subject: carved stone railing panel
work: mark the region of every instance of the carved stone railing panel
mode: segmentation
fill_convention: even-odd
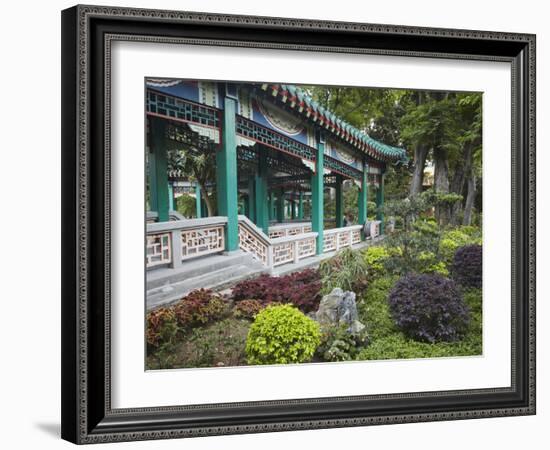
[[[328,234],[325,230],[325,233],[323,237],[323,250],[324,252],[333,251],[337,249],[337,235],[333,233]]]
[[[337,251],[342,248],[354,245],[361,241],[361,233],[362,225],[353,225],[353,226],[329,229],[330,230],[325,230],[323,238],[323,252]]]
[[[147,267],[151,267],[166,264],[171,262],[171,245],[170,233],[161,233],[159,234],[152,234],[147,236],[146,245],[146,263]]]
[[[214,226],[212,227],[207,227],[181,231],[181,252],[182,260],[205,255],[222,252],[225,248],[224,226]]]
[[[351,241],[352,245],[357,244],[361,242],[361,230],[359,229],[355,230],[352,230],[351,235]]]
[[[293,241],[273,245],[273,266],[277,266],[283,264],[294,261],[295,257],[295,252],[294,254],[295,246]]]
[[[239,224],[239,247],[244,251],[253,255],[253,257],[267,266],[269,265],[269,245],[262,241],[260,237],[255,233],[253,232],[241,222]]]
[[[227,217],[211,217],[202,219],[171,220],[167,222],[156,222],[147,224],[147,238],[146,265],[147,269],[168,265],[173,268],[181,266],[183,260],[199,256],[223,252],[225,248],[225,226],[227,222]]]
[[[310,238],[306,238],[298,241],[298,259],[301,259],[307,257],[316,255],[316,240],[315,236]]]
[[[299,223],[287,223],[275,225],[269,227],[269,239],[275,239],[281,237],[288,236],[292,236],[300,234],[307,233],[312,231],[311,223],[307,222],[303,222]]]

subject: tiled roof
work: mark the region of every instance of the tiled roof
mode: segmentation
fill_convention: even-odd
[[[387,145],[372,138],[362,131],[349,124],[337,116],[332,112],[323,107],[311,97],[303,90],[295,85],[283,84],[262,84],[260,88],[275,100],[283,103],[317,125],[323,127],[332,134],[377,160],[397,162],[408,160],[405,149]]]

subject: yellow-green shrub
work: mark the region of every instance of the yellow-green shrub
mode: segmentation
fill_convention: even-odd
[[[445,231],[442,236],[439,246],[439,252],[442,259],[448,263],[452,262],[456,250],[460,247],[471,244],[481,244],[481,237],[474,233],[472,229],[474,227],[462,227],[455,229]]]
[[[248,364],[278,364],[299,363],[311,360],[320,342],[321,333],[318,323],[306,316],[296,308],[288,304],[286,305],[268,306],[257,315],[249,330],[246,343],[246,351]]]
[[[374,276],[383,274],[385,269],[384,264],[384,260],[391,256],[386,248],[382,246],[370,246],[364,253],[364,258],[369,270],[369,273]]]

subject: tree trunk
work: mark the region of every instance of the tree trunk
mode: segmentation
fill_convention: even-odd
[[[447,151],[440,147],[434,149],[434,190],[439,193],[449,193],[449,172]],[[436,209],[436,215],[440,225],[446,225],[449,221],[449,208],[446,206],[438,206]]]
[[[471,171],[470,176],[468,180],[468,191],[465,205],[464,210],[463,221],[463,225],[471,225],[472,214],[474,203],[476,191],[476,177],[473,171]]]
[[[464,144],[462,155],[462,160],[457,162],[453,177],[450,186],[450,192],[462,195],[465,187],[466,177],[469,177],[472,170],[472,161],[474,144],[472,142]],[[451,206],[451,215],[450,220],[452,225],[458,225],[459,221],[458,218],[464,202],[462,201],[458,201]]]
[[[211,198],[208,195],[207,191],[205,187],[202,183],[199,183],[202,198],[204,199],[208,212],[208,216],[210,217],[215,216],[214,207],[213,207]]]
[[[415,147],[414,154],[414,170],[411,182],[410,189],[410,195],[412,196],[421,193],[422,189],[424,174],[425,165],[428,152],[428,147],[424,145],[419,145]]]

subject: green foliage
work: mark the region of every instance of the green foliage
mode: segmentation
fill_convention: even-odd
[[[443,342],[433,343],[419,342],[406,337],[394,327],[387,302],[387,295],[394,282],[393,278],[387,277],[376,280],[370,284],[367,294],[360,304],[359,312],[362,320],[368,327],[371,340],[370,344],[358,352],[355,359],[360,360],[372,360],[426,358],[478,355],[482,354],[482,294],[480,289],[471,289],[464,292],[464,301],[470,311],[470,323],[463,339],[456,342]]]
[[[396,329],[389,310],[389,305],[387,299],[389,291],[395,282],[397,278],[390,276],[380,278],[376,279],[370,283],[365,296],[358,303],[358,313],[361,322],[366,325],[371,342],[375,342],[378,339],[395,333]]]
[[[384,274],[385,270],[384,261],[390,257],[390,252],[383,246],[369,246],[364,253],[364,259],[367,265],[369,275],[371,279],[376,278]]]
[[[347,324],[340,326],[328,326],[322,327],[321,341],[317,351],[320,359],[332,362],[353,360],[359,351],[364,345],[367,338],[365,332],[363,336],[355,336],[347,331]]]
[[[246,365],[245,343],[250,324],[247,320],[239,320],[231,317],[207,325],[192,329],[180,339],[172,349],[169,363],[162,364],[158,357],[158,352],[148,356],[147,365],[149,369],[174,368],[217,367]]]
[[[449,230],[443,232],[439,246],[439,252],[441,257],[447,264],[451,263],[458,248],[466,245],[475,244],[481,244],[482,240],[480,231],[475,227],[468,226]]]
[[[436,273],[446,277],[450,274],[444,261],[439,261],[434,253],[430,252],[422,252],[418,254],[419,271],[422,273]]]
[[[189,218],[196,217],[196,202],[195,198],[187,194],[183,194],[176,198],[176,208],[177,212],[181,213],[185,217]]]
[[[281,305],[277,306],[268,306],[257,315],[250,328],[246,343],[246,356],[249,364],[276,364],[299,363],[311,360],[320,342],[321,333],[318,324],[291,305]]]
[[[342,289],[359,293],[366,289],[368,272],[367,264],[364,259],[361,252],[352,249],[348,247],[338,252],[334,257],[321,261],[319,268],[319,272],[322,278],[322,293],[328,293],[337,287]]]

